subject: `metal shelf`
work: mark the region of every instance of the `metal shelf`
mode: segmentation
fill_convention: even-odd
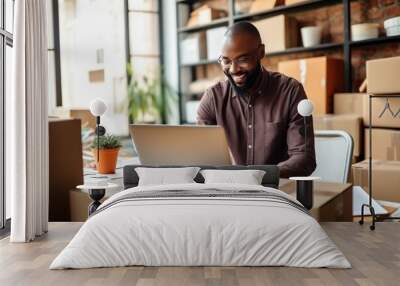
[[[195,32],[212,28],[217,27],[224,26],[224,25],[228,26],[229,22],[229,18],[227,17],[223,17],[225,18],[218,19],[206,24],[198,25],[191,27],[183,27],[178,29],[178,33],[184,33]]]
[[[302,3],[298,3],[290,5],[283,5],[267,10],[254,13],[233,15],[234,22],[235,21],[250,20],[254,20],[260,18],[265,18],[274,16],[282,14],[291,13],[302,12],[307,10],[314,9],[326,6],[331,6],[336,4],[340,4],[343,2],[340,0],[309,0]]]
[[[369,96],[372,98],[400,98],[400,94],[399,96],[398,92],[394,92],[390,93],[386,93],[382,94],[374,93]],[[383,128],[381,127],[380,127],[378,128]],[[392,128],[391,128],[389,129],[394,129]]]
[[[195,63],[185,64],[181,64],[180,67],[193,67],[197,66],[202,65],[217,64],[219,62],[216,60],[202,60],[200,61]]]
[[[371,39],[364,40],[358,41],[351,41],[350,44],[353,47],[365,46],[369,45],[380,44],[395,42],[396,42],[400,43],[400,36],[391,36],[389,37],[383,37]]]
[[[283,51],[272,52],[266,54],[266,57],[277,56],[285,55],[295,53],[308,52],[323,51],[321,50],[335,49],[342,48],[344,44],[340,43],[324,43],[326,44],[322,44],[311,47],[300,47],[290,48]]]

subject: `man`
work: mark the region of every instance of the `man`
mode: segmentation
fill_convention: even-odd
[[[307,97],[302,86],[298,81],[276,72],[268,71],[261,65],[261,61],[265,55],[265,48],[257,28],[248,22],[239,22],[230,27],[226,33],[223,47],[219,62],[227,78],[208,89],[203,96],[198,110],[197,117],[198,124],[219,125],[224,128],[231,151],[236,164],[250,165],[261,164],[278,164],[282,177],[310,175],[314,171],[316,166],[314,146],[314,134],[311,118],[307,128],[307,151],[304,136],[304,124],[303,117],[297,113],[297,104]]]

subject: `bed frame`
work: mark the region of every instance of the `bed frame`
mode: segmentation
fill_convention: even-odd
[[[246,170],[251,169],[262,170],[266,171],[262,181],[262,185],[267,187],[278,188],[279,184],[279,168],[274,165],[250,165],[246,166],[240,165],[214,166],[210,166],[198,165],[202,169],[208,169],[231,170]],[[123,177],[124,189],[135,187],[138,185],[139,177],[135,170],[136,167],[166,167],[164,168],[173,167],[183,167],[181,166],[169,166],[131,165],[126,165],[123,169]],[[199,172],[194,180],[198,183],[204,183],[204,178]]]

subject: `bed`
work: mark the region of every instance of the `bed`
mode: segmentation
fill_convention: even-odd
[[[200,172],[194,179],[195,183],[138,186],[139,177],[136,171],[138,166],[133,165],[124,167],[124,190],[107,199],[85,223],[67,246],[50,265],[50,269],[109,267],[141,265],[148,266],[272,266],[350,268],[350,264],[343,254],[331,240],[317,222],[300,203],[285,193],[278,190],[279,176],[278,168],[274,166],[225,166],[218,169],[252,169],[265,171],[261,185],[205,183]],[[199,166],[202,170],[217,168],[209,166]]]

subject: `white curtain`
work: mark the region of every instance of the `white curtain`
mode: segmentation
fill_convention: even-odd
[[[47,99],[48,95],[47,88],[47,42],[46,19],[46,0],[17,0],[15,4],[13,60],[14,65],[11,97],[7,98],[10,108],[6,118],[7,126],[8,145],[6,145],[9,171],[8,185],[11,189],[11,233],[10,242],[25,242],[30,241],[46,232],[48,228],[48,140]]]

